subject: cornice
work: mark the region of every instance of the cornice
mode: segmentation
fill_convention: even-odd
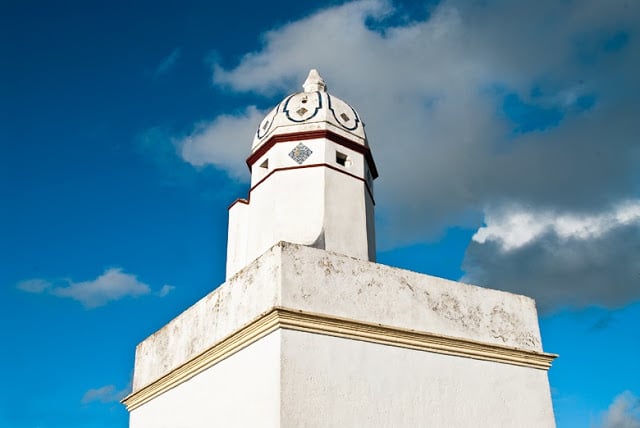
[[[123,399],[122,403],[131,411],[184,382],[276,330],[283,329],[313,333],[398,347],[488,361],[544,370],[548,370],[557,355],[503,346],[383,325],[277,307],[259,317],[238,331],[219,342],[197,356],[146,386],[132,393]]]

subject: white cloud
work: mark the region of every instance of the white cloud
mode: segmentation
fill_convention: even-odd
[[[616,397],[602,418],[602,422],[599,428],[640,428],[640,399],[634,395],[629,391],[625,391]]]
[[[159,297],[164,297],[166,296],[173,291],[176,287],[171,285],[166,284],[162,286],[162,288],[155,294]]]
[[[41,293],[46,291],[50,289],[52,285],[51,283],[45,280],[41,279],[32,279],[23,281],[17,284],[17,288],[23,291],[31,293]]]
[[[167,73],[176,63],[179,59],[181,55],[181,49],[176,47],[169,55],[165,57],[155,69],[153,75],[156,79],[157,78],[162,75]]]
[[[128,296],[135,297],[151,293],[150,287],[146,284],[138,281],[136,276],[122,272],[120,268],[110,268],[94,280],[74,283],[72,281],[67,287],[56,287],[51,289],[51,294],[61,297],[67,297],[80,302],[87,308],[93,308],[105,305],[109,302],[121,299]]]
[[[343,67],[345,73],[352,73],[357,70],[349,70],[363,58],[359,48],[373,48],[372,54],[388,48],[382,46],[380,36],[366,29],[364,23],[368,18],[381,18],[391,11],[390,6],[383,1],[367,0],[350,3],[320,11],[304,19],[290,23],[280,28],[270,31],[263,35],[264,45],[262,51],[245,54],[240,63],[235,69],[228,71],[218,65],[214,65],[214,83],[226,86],[238,91],[253,91],[264,94],[285,93],[299,87],[309,69],[319,65],[321,71],[329,71],[323,65],[335,70]],[[371,57],[373,62],[380,66],[385,60]],[[363,75],[363,83],[367,83],[369,76]],[[352,76],[348,76],[345,81],[350,82]]]
[[[380,0],[364,0],[328,8],[265,33],[259,50],[246,53],[233,68],[214,65],[213,82],[226,90],[252,93],[274,104],[287,93],[297,89],[311,67],[319,69],[332,93],[355,105],[366,123],[369,140],[380,174],[376,187],[379,247],[385,248],[432,239],[450,225],[479,229],[484,215],[487,224],[470,244],[465,263],[469,276],[486,284],[534,295],[543,283],[550,284],[541,294],[549,308],[573,300],[582,304],[618,305],[638,296],[638,264],[632,257],[640,251],[621,231],[636,235],[637,204],[624,214],[623,202],[639,200],[640,164],[640,107],[636,95],[640,89],[640,3],[619,0],[492,2],[443,1],[434,6],[427,17],[391,27],[384,22],[398,12],[393,4]],[[252,106],[240,114],[221,116],[197,125],[193,134],[181,141],[183,159],[197,166],[213,164],[241,178],[252,135],[263,114]],[[513,206],[529,208],[497,218],[496,213],[508,212]],[[508,95],[520,103],[510,110],[504,107]],[[612,297],[598,290],[613,288]],[[576,293],[584,283],[590,292]],[[566,265],[553,266],[560,256]],[[510,251],[492,254],[505,246]]]
[[[250,152],[250,146],[255,129],[255,124],[261,120],[265,113],[260,111],[253,105],[236,115],[226,115],[218,116],[213,122],[197,124],[191,134],[178,140],[177,144],[182,157],[195,166],[202,166],[208,164],[213,164],[225,170],[234,178],[247,179],[248,173],[244,160]]]
[[[584,240],[599,238],[617,227],[640,223],[640,200],[626,202],[615,207],[609,211],[593,215],[559,214],[552,212],[537,212],[519,208],[503,209],[496,213],[489,211],[485,213],[485,220],[486,226],[479,228],[472,238],[476,243],[483,244],[488,241],[497,242],[503,251],[510,251],[521,247],[549,233],[553,233],[561,240],[575,239]]]
[[[87,404],[93,402],[109,403],[113,402],[117,402],[121,400],[129,391],[129,387],[122,390],[117,390],[114,385],[107,385],[99,388],[93,389],[89,389],[83,396],[81,401],[83,404]]]
[[[137,297],[152,293],[150,286],[138,280],[136,276],[124,272],[119,268],[110,268],[105,270],[103,274],[92,280],[80,282],[66,281],[54,283],[43,279],[31,279],[17,283],[17,288],[23,291],[31,293],[47,293],[59,297],[70,298],[79,302],[87,309],[103,306],[110,302],[119,300],[128,297]],[[158,297],[163,297],[170,293],[175,287],[165,284],[157,293]]]

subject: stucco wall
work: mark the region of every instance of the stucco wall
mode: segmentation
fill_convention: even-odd
[[[327,250],[349,255],[367,261],[370,253],[375,252],[375,235],[369,236],[368,231],[373,228],[368,224],[367,211],[373,211],[372,203],[363,181],[358,180],[334,170],[326,169],[325,174],[326,186],[324,190],[325,196],[324,231]]]
[[[222,339],[230,335],[271,308],[279,304],[280,274],[280,247],[274,247],[239,273],[179,315],[139,344],[136,348],[135,364],[133,380],[133,391],[136,391],[209,348]]]
[[[542,351],[535,301],[528,297],[466,284],[344,256],[337,254],[289,244],[281,246],[281,270],[282,280],[280,304],[285,307],[432,333],[537,351]]]
[[[419,427],[466,428],[471,427],[504,428],[547,428],[555,426],[546,371],[530,368],[444,355],[307,333],[284,330],[282,334],[282,397],[281,428],[309,427],[339,427],[412,428]]]
[[[550,428],[555,426],[546,371],[537,369],[446,355],[290,330],[277,330],[187,381],[133,410],[130,416],[130,428],[277,427],[288,428],[309,427],[407,428],[424,427]]]
[[[228,240],[227,249],[226,270],[228,278],[246,265],[247,259],[248,229],[248,225],[249,207],[248,203],[240,202],[236,202],[229,208],[228,219],[228,237],[234,237]]]
[[[137,346],[133,388],[134,392],[209,348],[219,341],[275,307],[283,307],[385,325],[536,351],[542,350],[534,300],[524,296],[472,286],[298,245],[281,243],[272,248],[228,281]]]
[[[228,427],[280,427],[280,361],[281,331],[276,331],[187,381],[133,410],[130,415],[130,428],[195,428]]]

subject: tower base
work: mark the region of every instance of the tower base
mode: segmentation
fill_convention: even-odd
[[[542,352],[534,300],[526,297],[467,285],[293,244],[279,243],[137,347],[132,394],[122,400],[130,411],[131,428],[268,427],[548,427],[555,427],[547,371],[555,355]]]

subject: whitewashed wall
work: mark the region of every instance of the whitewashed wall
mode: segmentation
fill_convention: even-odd
[[[130,428],[201,428],[224,427],[280,427],[280,356],[281,336],[280,331],[275,331],[196,376],[135,409],[130,413]]]
[[[546,371],[537,369],[425,352],[295,331],[282,331],[282,399],[281,428],[345,427],[404,428],[428,427],[437,428],[553,428],[555,424]]]
[[[207,349],[274,307],[283,307],[385,325],[542,352],[535,302],[527,297],[460,283],[294,244],[282,243],[273,247],[250,265],[139,344],[136,350],[133,390],[138,390]]]
[[[447,355],[288,330],[278,330],[174,388],[131,411],[131,428],[269,427],[273,426],[290,427],[554,427],[553,415],[546,370]],[[137,348],[133,387],[134,393],[188,361],[275,307],[409,329],[538,352],[542,350],[534,301],[527,297],[458,283],[299,245],[280,243],[239,273],[140,344]]]

